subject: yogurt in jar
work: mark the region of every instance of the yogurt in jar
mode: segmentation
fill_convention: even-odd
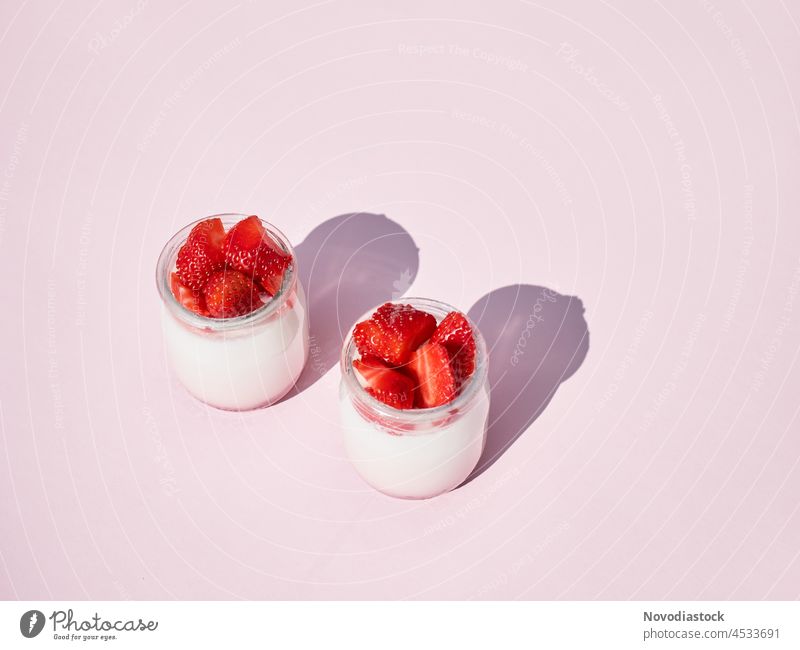
[[[484,450],[490,401],[488,383],[488,365],[485,344],[477,328],[472,324],[476,345],[476,369],[452,402],[431,408],[397,409],[383,403],[367,393],[352,363],[358,354],[351,332],[344,344],[341,361],[342,376],[339,401],[340,421],[345,452],[355,469],[368,484],[379,491],[393,497],[416,499],[430,498],[456,488],[473,472]],[[410,298],[401,301],[432,314],[439,320],[454,308],[436,301]]]
[[[158,264],[157,279],[162,300],[162,322],[166,352],[172,368],[180,382],[196,398],[214,407],[229,410],[249,410],[272,404],[285,395],[297,381],[308,358],[309,344],[308,314],[305,295],[297,274],[297,264],[291,247],[282,234],[269,224],[263,223],[271,237],[293,257],[293,262],[284,275],[281,288],[272,298],[252,312],[233,318],[213,318],[192,312],[180,304],[170,288],[170,275],[174,270],[177,253],[194,223],[182,230],[165,247]],[[227,226],[236,222],[245,215],[218,215]]]

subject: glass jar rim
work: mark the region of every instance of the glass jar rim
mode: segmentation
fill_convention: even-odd
[[[427,311],[437,318],[437,324],[448,313],[455,311],[463,315],[467,320],[472,330],[476,346],[476,357],[475,370],[468,380],[466,385],[455,399],[445,404],[429,408],[397,409],[382,402],[371,395],[362,387],[356,376],[352,363],[355,350],[355,343],[352,336],[355,323],[351,328],[343,343],[340,359],[340,370],[344,381],[353,397],[384,420],[402,425],[420,424],[439,419],[451,414],[467,412],[482,389],[488,374],[488,354],[484,338],[474,322],[462,311],[447,303],[433,299],[414,297],[405,297],[400,299],[385,301],[392,304],[406,304]],[[356,324],[370,317],[380,305],[376,305],[357,319]]]
[[[156,267],[156,284],[161,299],[170,312],[188,325],[199,329],[221,331],[236,329],[242,326],[267,320],[280,309],[294,290],[297,282],[297,259],[294,250],[286,236],[274,225],[258,217],[268,234],[288,253],[292,256],[292,262],[284,276],[283,283],[278,293],[262,306],[247,314],[231,318],[215,318],[195,313],[185,308],[174,296],[170,284],[169,277],[174,268],[175,259],[178,251],[185,241],[193,228],[200,222],[219,217],[227,227],[252,215],[240,213],[219,213],[200,218],[184,226],[169,239],[160,253]]]

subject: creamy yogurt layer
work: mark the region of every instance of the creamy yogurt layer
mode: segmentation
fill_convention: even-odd
[[[485,445],[489,400],[488,391],[483,388],[468,412],[435,430],[421,433],[408,432],[400,434],[391,431],[376,422],[367,420],[358,412],[349,396],[343,395],[340,399],[340,414],[345,449],[350,461],[366,482],[379,491],[390,496],[416,499],[433,497],[453,489],[462,483],[476,467]]]
[[[165,310],[162,318],[166,346],[173,370],[184,387],[196,398],[215,407],[228,410],[248,410],[275,403],[288,392],[297,380],[307,360],[309,347],[308,321],[304,294],[301,287],[291,305],[264,323],[256,319],[230,330],[220,331],[197,329],[177,320]]]

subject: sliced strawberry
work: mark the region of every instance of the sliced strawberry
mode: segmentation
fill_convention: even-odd
[[[223,246],[226,263],[235,270],[241,271],[260,283],[270,295],[274,295],[279,291],[283,281],[283,276],[292,261],[292,257],[278,245],[266,231],[258,217],[254,215],[242,220],[232,227],[225,238]]]
[[[387,370],[395,370],[378,357],[367,355],[353,361],[353,366],[366,381],[367,385],[371,385],[372,381],[380,378]]]
[[[170,277],[170,284],[173,295],[182,306],[191,311],[201,315],[209,315],[206,309],[202,292],[193,290],[183,284],[180,280],[177,274],[173,272]]]
[[[177,274],[183,284],[193,290],[201,290],[211,274],[223,268],[225,261],[222,246],[225,236],[224,226],[219,218],[213,218],[199,222],[191,231],[186,241],[177,254],[176,266]]]
[[[417,393],[417,406],[421,408],[428,408],[442,405],[452,401],[456,394],[456,383],[448,352],[444,345],[437,343],[429,342],[412,353],[407,368],[416,377]]]
[[[400,372],[390,367],[382,360],[373,356],[365,356],[353,361],[353,366],[361,375],[367,383],[366,391],[378,400],[398,409],[408,409],[414,406],[414,383],[412,379]]]
[[[381,346],[384,336],[382,331],[377,323],[370,318],[356,324],[353,331],[353,338],[357,348],[362,357],[369,356],[378,356],[377,349]]]
[[[259,254],[256,270],[256,277],[265,290],[272,296],[276,295],[281,289],[285,272],[291,262],[291,256],[280,256],[266,246]]]
[[[257,287],[249,277],[238,271],[227,269],[215,273],[208,279],[204,291],[205,302],[210,316],[218,318],[230,318],[246,314],[254,310],[263,304]]]
[[[431,342],[442,344],[448,351],[454,371],[456,382],[458,389],[473,373],[475,368],[476,348],[474,335],[471,327],[465,316],[459,312],[450,312],[439,324],[431,337]]]
[[[253,255],[262,245],[268,248],[280,256],[289,257],[288,253],[277,244],[266,231],[261,221],[255,214],[236,223],[228,233],[224,246],[228,263],[232,265],[237,263],[246,268],[253,268]]]
[[[382,306],[368,319],[357,324],[354,329],[353,336],[357,347],[362,356],[371,355],[379,357],[391,365],[398,366],[405,364],[413,352],[432,335],[436,327],[436,319],[426,312],[416,309],[409,305],[387,303]]]

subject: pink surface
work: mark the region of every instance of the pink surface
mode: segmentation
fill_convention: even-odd
[[[800,441],[797,415],[800,164],[800,9],[791,3],[619,2],[392,3],[338,2],[159,3],[124,1],[96,3],[5,2],[0,9],[0,259],[2,263],[2,374],[0,378],[0,597],[25,599],[224,598],[797,598],[800,594]],[[423,503],[393,500],[368,489],[344,460],[336,419],[338,341],[357,314],[386,297],[404,294],[443,299],[473,313],[490,342],[494,399],[488,454],[475,478],[450,494]],[[240,414],[217,412],[192,400],[171,378],[164,362],[153,270],[161,247],[175,230],[201,216],[222,211],[255,212],[278,225],[296,244],[310,296],[316,349],[299,391],[269,410]]]

